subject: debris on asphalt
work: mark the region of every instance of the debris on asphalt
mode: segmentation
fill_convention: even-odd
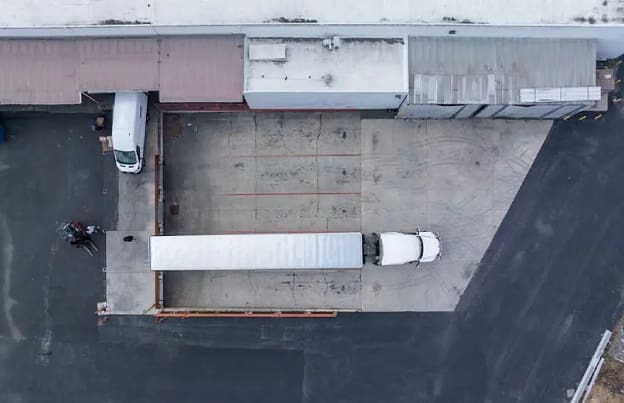
[[[624,403],[624,364],[607,357],[601,371],[596,383],[593,388],[588,402],[595,403]]]
[[[624,316],[616,326],[613,331],[611,342],[608,352],[601,370],[588,401],[598,403],[624,403]]]

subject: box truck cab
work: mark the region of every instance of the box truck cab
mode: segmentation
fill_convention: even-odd
[[[112,137],[113,148],[116,165],[121,172],[130,173],[139,173],[143,167],[144,163],[145,134],[146,128],[147,102],[147,95],[142,92],[116,92],[115,96],[113,112]]]
[[[440,259],[441,253],[440,241],[439,236],[432,232],[422,231],[419,230],[413,233],[391,232],[386,232],[378,234],[373,234],[376,239],[376,264],[382,266],[395,265],[399,265],[411,263],[429,262]]]

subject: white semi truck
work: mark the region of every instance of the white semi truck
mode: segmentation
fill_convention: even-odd
[[[412,233],[394,232],[387,232],[366,236],[358,232],[326,233],[252,234],[152,236],[150,240],[150,263],[152,271],[249,270],[324,270],[361,269],[367,259],[380,266],[397,265],[412,263],[429,262],[440,258],[440,238],[433,232],[416,231]]]

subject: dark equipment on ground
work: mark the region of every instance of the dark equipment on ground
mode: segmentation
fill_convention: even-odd
[[[103,116],[98,116],[92,123],[91,129],[93,130],[91,131],[100,131],[104,129],[105,125],[105,117]]]
[[[70,244],[83,249],[92,256],[98,251],[98,249],[92,240],[90,235],[78,221],[68,221],[60,224],[57,228],[57,234],[65,241],[70,243]]]
[[[7,139],[6,129],[2,122],[0,120],[0,144],[5,143]]]

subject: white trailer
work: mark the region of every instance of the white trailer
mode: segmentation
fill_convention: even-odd
[[[435,233],[418,231],[413,233],[388,232],[365,237],[360,232],[332,233],[267,234],[207,235],[154,236],[150,237],[150,265],[152,271],[251,270],[311,270],[324,269],[329,270],[360,269],[364,263],[364,255],[372,258],[375,264],[383,266],[434,261],[440,257],[440,245],[439,238]]]
[[[264,270],[347,269],[359,269],[363,266],[362,234],[355,232],[345,233],[262,234],[210,235],[156,236],[150,237],[150,251],[151,269],[157,271],[214,270]]]

